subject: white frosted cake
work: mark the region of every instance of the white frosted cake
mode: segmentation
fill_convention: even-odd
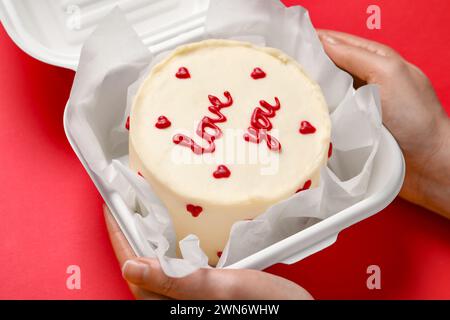
[[[130,132],[130,167],[148,181],[170,212],[178,239],[194,234],[199,237],[201,248],[207,253],[211,266],[216,264],[228,239],[231,227],[236,221],[252,219],[274,204],[288,198],[298,192],[318,185],[321,166],[325,165],[330,151],[330,121],[328,109],[320,87],[307,75],[299,64],[279,50],[254,46],[248,43],[225,40],[208,40],[179,47],[153,68],[141,86],[134,100],[128,125]]]

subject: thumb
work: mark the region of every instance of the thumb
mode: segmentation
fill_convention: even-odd
[[[338,67],[350,73],[354,76],[368,83],[379,83],[383,76],[384,64],[386,63],[387,57],[379,54],[374,50],[370,50],[366,47],[355,45],[354,43],[346,41],[342,38],[338,37],[331,33],[323,31],[318,31],[318,34],[321,41],[327,54]]]
[[[123,234],[119,226],[106,205],[105,204],[103,208],[105,221],[113,249],[118,260],[120,266],[123,266],[126,261],[135,257],[134,251],[130,246],[127,240]],[[166,299],[166,298],[151,292],[149,292],[132,284],[133,283],[128,283],[130,289],[133,294],[136,298],[143,299]]]
[[[140,258],[126,261],[123,268],[123,276],[130,282],[146,290],[168,297],[178,299],[200,299],[219,300],[242,299],[312,299],[311,295],[304,289],[293,282],[274,275],[259,271],[253,270],[209,269],[200,269],[186,277],[178,278],[169,277],[163,272],[159,263],[156,259]]]

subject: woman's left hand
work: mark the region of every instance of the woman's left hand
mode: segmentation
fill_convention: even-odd
[[[136,257],[113,217],[105,205],[104,210],[105,219],[112,245],[121,266],[123,276],[127,281],[134,296],[138,299],[204,299],[217,300],[272,299],[276,300],[297,299],[312,299],[311,295],[304,289],[295,283],[284,278],[260,271],[253,270],[213,269],[200,269],[192,274],[182,278],[173,278],[165,275],[157,259]]]

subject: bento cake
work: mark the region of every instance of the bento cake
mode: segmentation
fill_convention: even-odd
[[[211,265],[216,264],[226,244],[233,223],[254,218],[276,203],[288,198],[297,192],[317,186],[319,182],[321,168],[325,165],[330,151],[330,119],[326,102],[319,86],[309,77],[298,63],[277,49],[256,46],[249,43],[227,40],[207,40],[178,47],[161,62],[152,68],[135,96],[128,124],[129,130],[129,158],[131,168],[148,181],[169,211],[179,241],[191,233],[197,235]]]

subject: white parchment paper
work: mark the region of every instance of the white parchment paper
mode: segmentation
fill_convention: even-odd
[[[230,38],[244,40],[280,49],[301,63],[309,75],[319,83],[328,103],[332,121],[333,155],[327,167],[322,170],[320,186],[297,194],[286,200],[274,205],[254,220],[237,222],[232,227],[230,238],[217,267],[229,265],[342,210],[361,200],[366,192],[371,173],[373,159],[377,150],[382,127],[378,89],[374,86],[365,86],[354,91],[351,76],[337,68],[326,55],[305,10],[300,7],[285,8],[282,4],[271,0],[231,0],[225,1],[211,0],[205,27],[206,32],[203,38]],[[90,37],[83,47],[79,64],[67,111],[67,128],[89,167],[103,184],[120,194],[134,214],[134,220],[142,245],[141,251],[147,256],[158,258],[166,274],[177,277],[184,276],[202,267],[207,267],[207,257],[200,248],[198,238],[192,234],[179,242],[182,258],[175,257],[176,239],[169,214],[148,183],[128,168],[128,132],[124,126],[132,99],[142,78],[156,61],[160,60],[165,53],[154,56],[144,45],[119,9],[114,9]]]

